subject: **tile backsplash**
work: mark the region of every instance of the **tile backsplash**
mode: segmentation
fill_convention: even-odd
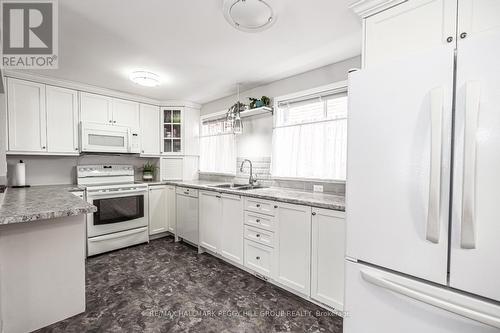
[[[313,185],[323,185],[323,192],[332,194],[345,195],[345,183],[338,183],[315,181],[292,180],[282,179],[273,179],[271,176],[271,157],[252,157],[247,159],[252,160],[253,168],[253,172],[257,177],[259,183],[265,186],[270,186],[286,188],[302,191],[313,191]],[[246,157],[237,157],[237,170],[236,177],[230,177],[206,174],[200,175],[200,179],[205,180],[227,182],[244,183],[248,183],[250,169],[249,164],[246,162],[243,168],[243,172],[240,171],[241,164]]]

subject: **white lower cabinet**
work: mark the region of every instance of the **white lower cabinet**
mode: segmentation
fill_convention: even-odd
[[[343,310],[344,282],[345,233],[345,213],[337,211],[317,208],[312,208],[312,231],[311,282],[311,298],[326,305],[339,310]]]
[[[213,252],[217,253],[220,246],[221,224],[222,216],[221,197],[219,193],[210,191],[199,191],[199,245],[204,248]]]
[[[264,278],[301,296],[329,308],[343,310],[345,242],[345,212],[271,201],[226,194],[213,191],[199,191],[199,246],[236,264],[243,265],[249,270]]]
[[[272,269],[273,263],[273,248],[269,247],[247,239],[245,239],[244,260],[244,266],[266,277],[271,277],[272,279],[273,273]]]
[[[167,220],[168,231],[174,234],[176,233],[176,190],[175,186],[167,186],[166,190],[166,194]]]
[[[243,264],[243,214],[241,197],[236,195],[221,194],[217,192],[205,191],[199,191],[199,210],[200,246],[208,250],[221,255],[223,257],[239,264]]]
[[[310,270],[311,248],[311,207],[291,204],[279,203],[277,211],[277,221],[275,255],[275,277],[276,281],[302,294],[309,296],[310,292]]]
[[[166,186],[149,186],[149,234],[152,235],[168,231],[167,201],[167,195]]]
[[[222,214],[220,233],[221,237],[220,246],[220,254],[225,258],[239,264],[243,264],[243,207],[242,198],[237,195],[221,194]]]

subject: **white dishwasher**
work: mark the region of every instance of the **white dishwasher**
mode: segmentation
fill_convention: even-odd
[[[177,231],[177,236],[190,243],[198,246],[198,190],[189,188],[177,187],[176,190],[176,209]]]

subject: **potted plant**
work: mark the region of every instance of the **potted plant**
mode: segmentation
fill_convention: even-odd
[[[249,97],[250,102],[249,105],[250,109],[252,109],[266,106],[266,107],[270,106],[270,98],[266,96],[262,96],[260,99]]]
[[[147,181],[151,181],[154,180],[156,171],[158,168],[156,165],[149,161],[144,164],[142,169],[143,171],[143,180]]]

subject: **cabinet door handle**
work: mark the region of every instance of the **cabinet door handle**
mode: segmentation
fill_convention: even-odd
[[[259,223],[260,223],[260,219],[256,219],[256,222]]]
[[[461,39],[465,39],[467,37],[467,33],[466,32],[462,32],[460,35],[460,36]]]
[[[256,204],[256,207],[259,208],[260,206],[260,204]]]
[[[274,205],[274,208],[277,209],[279,207],[276,205]]]
[[[256,237],[259,238],[260,238],[260,234],[257,234]]]
[[[312,212],[312,215],[315,216],[316,214],[316,212]]]
[[[46,149],[46,146],[42,146],[42,149]]]
[[[221,196],[220,195],[216,195],[216,198],[221,198]]]
[[[259,260],[260,260],[260,256],[257,256],[256,259]]]
[[[75,151],[78,151],[79,150],[77,146],[75,149]]]

